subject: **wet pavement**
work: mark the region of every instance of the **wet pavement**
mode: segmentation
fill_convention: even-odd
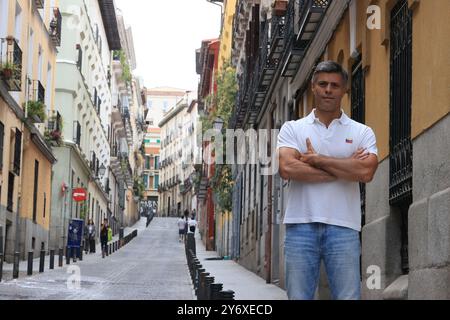
[[[55,270],[49,270],[47,262],[44,273],[27,277],[22,274],[27,269],[21,269],[20,279],[4,281],[0,284],[0,300],[22,299],[43,300],[189,300],[195,299],[187,267],[184,245],[178,242],[178,234],[175,219],[154,218],[148,228],[145,228],[145,219],[141,219],[134,227],[128,230],[138,229],[138,236],[118,251],[102,260],[99,249],[96,254],[84,255],[83,261],[66,265],[62,268],[57,267],[57,257],[55,257]],[[35,261],[35,271],[38,264]]]

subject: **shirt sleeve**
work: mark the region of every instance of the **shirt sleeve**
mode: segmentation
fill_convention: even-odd
[[[376,137],[373,131],[370,127],[367,127],[364,131],[360,146],[360,148],[364,148],[365,149],[371,154],[377,155],[378,157],[378,150],[376,141]]]
[[[296,150],[300,152],[299,147],[297,143],[295,134],[293,126],[293,122],[286,122],[282,127],[280,132],[278,136],[277,150],[284,147],[291,148]]]

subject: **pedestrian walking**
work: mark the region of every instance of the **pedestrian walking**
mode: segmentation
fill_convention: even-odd
[[[190,233],[195,233],[195,228],[196,230],[197,223],[194,217],[195,216],[191,216],[191,217],[188,222],[189,232]]]
[[[102,253],[102,258],[105,258],[106,250],[107,252],[108,234],[108,223],[107,219],[104,219],[104,223],[102,224],[100,234],[100,238]]]
[[[85,252],[85,254],[88,254],[89,250],[89,236],[88,225],[86,225],[84,226],[83,237],[84,241],[83,245],[84,245],[83,249]]]
[[[317,288],[321,261],[324,262],[333,299],[360,299],[361,294],[360,269],[360,255],[361,207],[359,183],[367,183],[372,180],[378,166],[378,153],[375,134],[371,128],[350,119],[341,108],[341,101],[347,90],[348,75],[339,64],[331,61],[319,63],[313,75],[312,88],[316,105],[310,115],[297,121],[291,121],[284,124],[279,135],[278,146],[281,178],[291,181],[287,206],[284,219],[286,225],[285,248],[286,288],[290,300],[313,300]]]
[[[189,212],[190,211],[186,210],[184,212],[185,225],[184,236],[185,241],[187,239],[187,235],[189,226]]]
[[[95,253],[95,241],[96,229],[92,219],[89,219],[88,224],[86,227],[87,231],[86,230],[87,236],[88,247],[89,249],[89,253]]]
[[[182,242],[184,239],[185,233],[186,221],[181,215],[177,222],[179,233],[179,242]]]

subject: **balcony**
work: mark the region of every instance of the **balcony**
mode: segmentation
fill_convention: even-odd
[[[286,17],[286,22],[285,45],[282,74],[283,77],[293,77],[296,73],[299,67],[303,57],[304,52],[297,42],[297,36],[298,26],[296,18],[296,5],[304,6],[306,1],[303,1],[298,5],[295,0],[290,0],[288,6]],[[299,11],[300,13],[302,9],[300,7]]]
[[[53,43],[55,47],[57,47],[61,46],[62,22],[62,16],[60,12],[59,8],[53,8],[53,15],[52,19],[50,23],[50,28],[49,33]]]
[[[318,29],[331,0],[306,0],[297,5],[295,0],[290,0],[287,13],[286,22],[286,46],[284,63],[282,73],[282,77],[293,77],[295,76],[302,61],[305,53],[313,39],[315,34]],[[296,14],[296,6],[298,6],[298,14]]]
[[[126,131],[124,122],[122,118],[122,115],[120,111],[117,107],[113,107],[111,116],[112,124],[112,128],[115,133],[116,136],[120,138],[126,138]]]
[[[299,25],[300,26],[297,41],[300,45],[300,46],[306,50],[309,45],[314,37],[323,19],[325,13],[331,2],[331,0],[307,0],[305,5],[300,12]]]
[[[22,51],[19,46],[15,38],[9,37],[5,39],[1,38],[0,57],[0,68],[1,76],[6,86],[9,91],[21,91],[22,79]]]
[[[124,181],[124,175],[121,168],[121,155],[119,151],[119,146],[115,145],[111,147],[111,151],[110,166],[112,173],[115,175],[116,179],[120,181]]]
[[[34,3],[37,9],[43,9],[44,7],[44,5],[45,1],[43,0],[34,0]]]

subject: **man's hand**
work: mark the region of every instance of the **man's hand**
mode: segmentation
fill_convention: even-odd
[[[320,167],[318,165],[319,158],[321,157],[315,150],[309,138],[308,138],[306,142],[307,144],[307,148],[308,152],[304,154],[301,154],[301,156],[300,160],[303,162],[308,164],[312,166],[320,169]]]
[[[357,160],[364,160],[368,158],[370,154],[365,151],[367,150],[363,148],[359,148],[352,156],[351,158]]]
[[[305,163],[317,169],[325,171],[339,179],[350,181],[354,181],[366,183],[371,182],[378,166],[378,159],[376,155],[368,153],[366,149],[360,148],[349,158],[340,159],[319,155],[315,150],[309,138],[306,141],[308,153],[301,154],[300,160]]]
[[[310,139],[308,138],[306,141],[308,153],[302,154],[300,160],[310,165],[320,169],[321,168],[320,164],[320,160],[325,157],[320,155],[315,151]],[[370,154],[365,151],[367,150],[363,148],[359,148],[350,158],[356,160],[364,160],[368,158]]]

